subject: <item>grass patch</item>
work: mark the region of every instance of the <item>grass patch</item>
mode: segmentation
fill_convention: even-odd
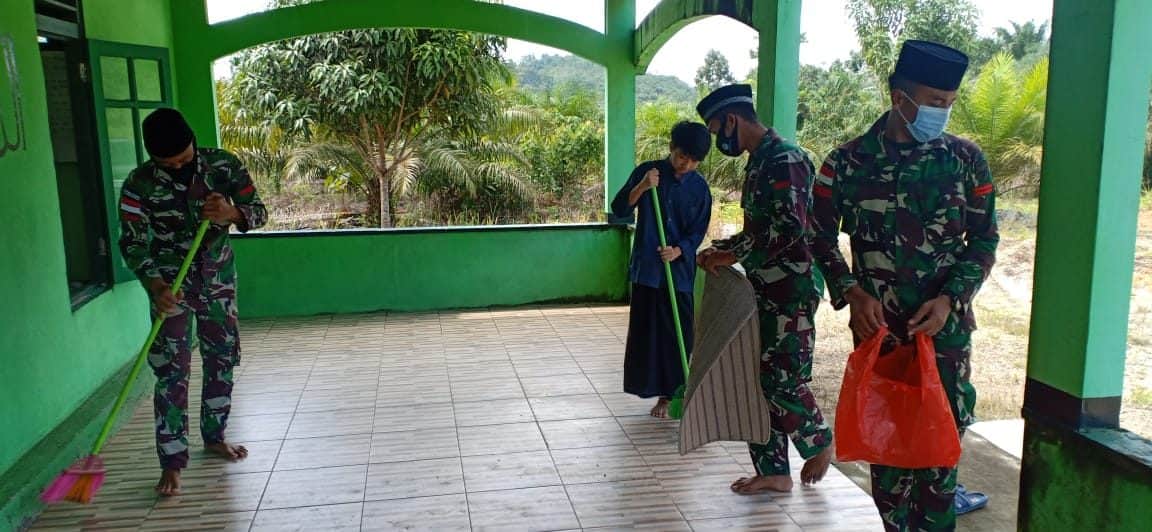
[[[1039,203],[1038,198],[1032,197],[1007,196],[996,198],[996,206],[997,210],[1010,210],[1019,212],[1034,217],[1038,214]]]
[[[742,224],[743,220],[743,210],[738,202],[717,202],[720,221],[725,224]]]
[[[1129,402],[1132,406],[1140,408],[1152,408],[1152,389],[1145,388],[1138,386],[1133,387],[1129,398]]]
[[[995,327],[1000,333],[1016,337],[1027,338],[1030,330],[1029,316],[1023,316],[1009,307],[991,306],[980,305],[978,309],[981,326]]]

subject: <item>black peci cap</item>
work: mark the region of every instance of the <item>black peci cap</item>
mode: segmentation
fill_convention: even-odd
[[[969,59],[964,53],[947,46],[927,41],[917,40],[909,40],[904,42],[892,76],[903,78],[938,90],[954,91],[959,88],[969,63]]]
[[[150,155],[160,158],[166,158],[173,157],[182,153],[193,143],[194,139],[193,131],[180,112],[170,108],[159,108],[147,116],[142,123],[142,131],[145,148]]]
[[[731,105],[744,104],[754,108],[754,103],[751,86],[746,84],[734,84],[721,87],[713,91],[699,102],[696,109],[702,120],[706,123],[720,110]]]

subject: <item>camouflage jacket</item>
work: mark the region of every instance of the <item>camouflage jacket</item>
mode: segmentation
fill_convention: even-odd
[[[924,302],[943,294],[953,299],[953,317],[964,332],[976,328],[970,302],[992,268],[999,239],[995,214],[995,190],[987,163],[979,147],[967,140],[949,134],[924,144],[895,145],[882,138],[888,114],[883,115],[868,132],[834,150],[820,169],[814,189],[814,252],[826,280],[834,306],[838,309],[845,305],[844,293],[855,284],[882,302],[892,331],[901,335],[905,324]],[[838,247],[838,232],[849,235],[853,266],[851,271]]]
[[[197,167],[188,184],[182,183],[168,170],[148,161],[133,171],[124,183],[119,204],[119,217],[121,225],[120,249],[127,265],[142,280],[160,276],[171,283],[191,245],[201,218],[200,214],[208,193],[217,192],[229,198],[241,213],[243,221],[236,226],[243,232],[263,226],[267,216],[266,210],[257,193],[248,172],[238,158],[224,150],[199,148],[193,163]],[[213,224],[206,235],[195,263],[206,273],[225,273],[233,268],[227,228]]]
[[[743,230],[727,239],[713,242],[713,247],[732,252],[747,271],[751,282],[761,296],[761,306],[784,308],[797,301],[817,301],[818,293],[812,279],[812,255],[808,244],[812,233],[809,217],[811,208],[814,167],[806,152],[796,145],[781,138],[774,130],[770,129],[756,150],[751,155],[745,168],[746,176],[742,191],[741,205],[744,215]]]

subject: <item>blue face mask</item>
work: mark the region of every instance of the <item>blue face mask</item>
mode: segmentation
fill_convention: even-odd
[[[925,105],[918,105],[918,112],[915,120],[910,123],[897,106],[896,111],[905,122],[912,137],[919,142],[924,143],[940,138],[943,134],[950,116],[951,107],[945,108],[934,107]],[[911,102],[916,103],[907,93],[903,93]]]

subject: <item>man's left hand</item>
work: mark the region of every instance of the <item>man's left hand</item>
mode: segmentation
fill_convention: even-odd
[[[215,192],[208,195],[202,211],[202,217],[210,220],[214,223],[220,225],[227,225],[237,222],[240,218],[240,214],[238,209],[228,201],[226,197],[221,194]]]
[[[929,336],[934,336],[942,330],[950,314],[951,298],[946,295],[942,295],[923,304],[909,322],[909,335],[923,333]]]
[[[682,256],[680,248],[672,246],[666,247],[659,247],[658,251],[661,257],[664,262],[671,262]]]
[[[705,256],[700,266],[710,273],[715,274],[718,267],[729,266],[738,262],[735,254],[729,251],[715,250]]]

